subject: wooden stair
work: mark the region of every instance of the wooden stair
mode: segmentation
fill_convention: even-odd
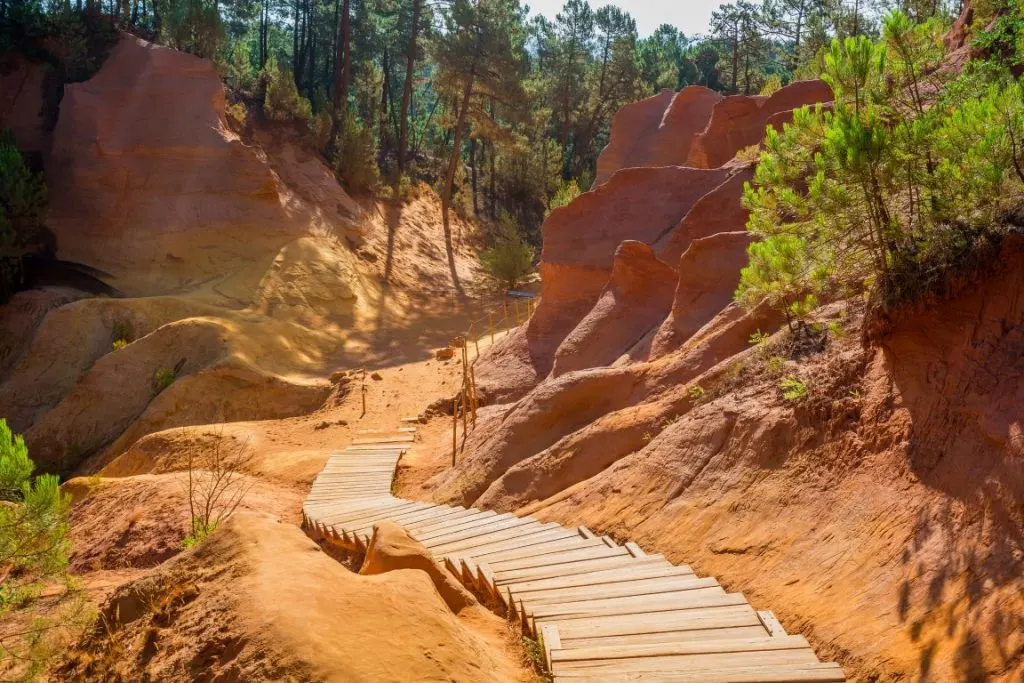
[[[407,428],[396,434],[373,433],[354,440],[349,448],[333,455],[314,483],[303,507],[303,525],[307,532],[354,552],[366,552],[376,523],[395,521],[436,556],[465,586],[521,623],[524,632],[542,642],[547,666],[556,683],[647,681],[709,683],[837,683],[846,680],[841,668],[835,663],[820,663],[804,637],[787,634],[771,612],[753,610],[742,594],[726,592],[713,577],[698,577],[687,565],[674,565],[659,554],[647,554],[634,543],[619,544],[582,527],[571,529],[525,517],[460,507],[402,500],[391,495],[391,481],[400,457],[414,441],[414,433]]]

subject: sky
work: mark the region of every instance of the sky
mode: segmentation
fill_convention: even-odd
[[[588,0],[590,5],[595,8],[609,4],[615,5],[628,12],[636,19],[639,37],[647,37],[662,23],[672,24],[688,36],[707,32],[711,12],[722,4],[723,0]],[[540,13],[553,20],[564,4],[564,0],[526,0],[525,4],[529,5],[532,14]]]

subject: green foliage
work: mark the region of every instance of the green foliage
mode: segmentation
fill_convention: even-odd
[[[263,106],[264,114],[272,121],[307,124],[312,116],[311,104],[309,100],[299,94],[292,72],[279,63],[276,58],[271,57],[260,74],[264,87],[264,99]]]
[[[771,336],[770,334],[761,332],[759,328],[755,333],[751,334],[748,341],[751,346],[761,346],[765,344],[770,340]]]
[[[159,393],[172,385],[176,379],[176,373],[174,369],[163,368],[157,371],[154,376],[154,387],[156,392]]]
[[[783,88],[783,83],[781,78],[776,74],[772,74],[764,82],[759,93],[760,96],[769,97],[773,95]]]
[[[354,111],[348,110],[342,114],[339,124],[339,129],[334,141],[336,165],[336,174],[343,180],[346,187],[353,192],[364,192],[374,190],[380,182],[379,171],[376,161],[377,149],[372,130],[360,121]]]
[[[181,547],[184,551],[192,548],[201,542],[218,528],[220,522],[207,522],[199,517],[193,517],[191,525],[192,533],[182,538]]]
[[[45,230],[43,220],[47,202],[47,193],[42,174],[34,173],[28,166],[16,146],[13,134],[7,130],[0,132],[0,303],[4,302],[21,284],[22,256],[41,249],[44,241]]]
[[[216,4],[199,0],[155,0],[162,19],[158,37],[160,41],[179,49],[202,57],[213,58],[225,37],[225,31]]]
[[[1024,163],[1024,105],[1020,83],[992,76],[999,71],[970,69],[954,84],[943,68],[942,26],[934,19],[914,24],[904,13],[892,12],[882,20],[882,39],[876,43],[865,37],[834,40],[824,56],[824,77],[838,97],[832,112],[819,107],[799,110],[782,132],[768,130],[761,162],[743,200],[751,212],[748,228],[764,239],[750,246],[750,264],[743,272],[736,298],[750,306],[765,300],[785,312],[791,327],[802,322],[824,293],[834,296],[864,291],[884,307],[918,296],[999,229],[996,219],[1007,196],[1020,191],[1010,185],[1024,181],[1015,169]]]
[[[534,247],[526,242],[519,233],[514,222],[510,216],[505,213],[499,223],[498,233],[491,246],[482,252],[480,258],[485,270],[490,277],[507,289],[515,289],[533,270],[533,263],[536,253]]]
[[[28,450],[21,435],[14,434],[7,424],[6,419],[0,418],[0,500],[20,500],[23,485],[28,481],[35,467],[28,454]]]
[[[113,351],[117,351],[122,349],[126,347],[129,343],[126,339],[118,339],[113,342],[111,346]]]
[[[5,501],[0,502],[0,570],[4,571],[3,593],[0,599],[0,611],[16,607],[32,596],[35,583],[41,579],[62,576],[67,568],[70,545],[68,538],[68,513],[71,499],[60,491],[58,478],[54,475],[31,477],[34,467],[21,437],[12,434],[4,420],[0,419],[0,491]]]
[[[550,199],[548,207],[548,213],[556,209],[569,204],[582,193],[575,179],[572,179],[567,182],[561,183],[555,193]]]
[[[695,403],[699,402],[705,397],[706,393],[705,389],[699,385],[693,385],[688,388],[687,392],[690,399]]]
[[[112,336],[112,340],[123,340],[132,341],[134,337],[134,332],[132,324],[129,320],[119,320],[113,325]]]
[[[788,401],[799,401],[806,397],[808,393],[808,389],[804,382],[794,377],[786,377],[780,383],[780,387],[783,393],[783,398]]]

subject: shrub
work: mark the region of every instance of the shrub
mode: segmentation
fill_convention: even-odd
[[[4,420],[0,418],[0,491],[7,503],[0,505],[0,569],[7,607],[14,607],[32,594],[32,587],[37,580],[63,575],[68,563],[70,544],[68,538],[68,513],[71,499],[60,491],[58,477],[53,475],[30,476],[35,468],[21,437],[13,434]]]
[[[698,402],[704,398],[706,394],[706,392],[704,388],[698,385],[693,385],[688,388],[688,395],[693,402]]]
[[[173,2],[168,4],[163,13],[163,23],[158,36],[158,40],[180,50],[211,59],[215,57],[219,47],[225,36],[225,32],[218,9],[215,4],[194,0],[190,2]]]
[[[779,75],[775,74],[771,74],[766,80],[760,91],[760,96],[770,97],[783,88],[783,82]]]
[[[115,351],[121,350],[127,346],[129,342],[124,339],[116,339],[112,344],[112,350]]]
[[[354,111],[346,110],[341,116],[337,134],[334,141],[335,155],[335,171],[350,191],[362,192],[374,190],[379,183],[379,169],[376,162],[377,150],[376,142],[372,129],[361,122]]]
[[[515,289],[533,270],[533,263],[535,256],[535,248],[523,239],[510,216],[504,213],[499,223],[499,232],[492,246],[482,252],[480,258],[485,270],[490,277],[508,289]]]
[[[562,182],[557,189],[555,193],[548,202],[547,214],[556,209],[569,204],[581,194],[581,190],[575,179],[572,179],[567,182]]]
[[[771,336],[770,334],[762,332],[758,329],[755,333],[751,334],[748,341],[750,345],[755,346],[759,346],[765,344],[770,340]]]
[[[322,151],[331,140],[331,134],[333,126],[333,119],[327,109],[323,109],[310,119],[306,137],[308,144],[318,151]]]
[[[124,320],[119,320],[114,324],[112,332],[112,340],[115,341],[119,340],[132,341],[134,336],[133,327],[130,321]]]
[[[794,377],[787,377],[780,382],[780,387],[783,393],[783,398],[789,401],[797,401],[806,397],[808,392],[805,383]]]
[[[736,161],[744,163],[753,163],[759,161],[761,154],[761,148],[759,144],[756,144],[745,147],[737,152],[734,158]]]
[[[312,115],[310,101],[299,94],[291,71],[279,64],[273,55],[266,64],[261,74],[261,78],[264,85],[264,93],[263,111],[269,120],[281,122],[293,122],[308,124]]]
[[[243,133],[247,129],[248,112],[244,104],[240,103],[229,104],[225,110],[226,118],[231,129],[239,133]]]
[[[176,373],[174,369],[169,369],[165,368],[157,371],[154,376],[154,388],[158,394],[173,384],[176,379]]]
[[[833,109],[803,107],[782,131],[768,130],[753,184],[746,188],[744,203],[751,213],[748,229],[764,239],[750,247],[750,260],[736,297],[751,306],[765,299],[785,312],[791,326],[803,331],[803,319],[817,301],[807,295],[866,293],[883,308],[923,293],[999,230],[994,224],[1011,182],[1015,188],[1024,182],[1024,147],[1024,91],[1018,83],[996,75],[1000,69],[969,69],[952,85],[950,71],[943,68],[942,28],[935,20],[916,24],[899,11],[884,17],[882,41],[874,42],[864,37],[835,40],[823,55],[824,77],[837,96]]]
[[[47,190],[42,176],[28,168],[23,157],[16,147],[13,133],[4,130],[0,135],[0,303],[6,300],[20,285],[22,274],[21,264],[24,255],[42,249],[46,233],[43,223],[43,217],[47,202]]]

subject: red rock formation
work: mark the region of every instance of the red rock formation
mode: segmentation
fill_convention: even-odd
[[[747,248],[752,239],[748,232],[729,232],[693,240],[686,252],[681,257],[678,268],[678,279],[671,311],[653,340],[650,357],[656,358],[682,345],[719,312],[731,303],[740,278],[740,270],[748,263]]]
[[[685,165],[694,137],[706,128],[715,104],[723,99],[722,95],[701,86],[689,86],[676,94],[666,90],[655,96],[624,107],[613,117],[610,142],[598,159],[595,186],[605,182],[613,173],[622,168]]]
[[[730,96],[716,104],[707,128],[693,142],[687,164],[695,168],[716,168],[728,162],[741,150],[749,146],[759,144],[763,138],[765,129],[772,117],[807,105],[830,102],[833,98],[832,90],[823,81],[803,81],[790,84],[770,97],[752,96]]]
[[[610,365],[653,327],[661,323],[670,307],[679,274],[671,267],[656,258],[652,249],[645,243],[629,240],[622,243],[616,252],[611,276],[597,303],[562,343],[556,354],[552,375],[556,376],[574,370]]]
[[[538,360],[539,376],[545,376],[550,369],[551,358],[560,343],[595,304],[610,275],[614,254],[620,243],[627,239],[653,243],[679,223],[696,201],[722,182],[728,174],[727,170],[699,170],[677,167],[624,169],[594,190],[583,194],[573,202],[552,212],[544,224],[544,246],[541,263],[542,301],[527,328],[526,337]]]
[[[93,266],[115,275],[117,287],[131,295],[179,291],[214,277],[236,276],[235,291],[250,289],[265,269],[252,269],[253,262],[267,266],[281,246],[305,234],[320,218],[341,232],[352,227],[355,206],[336,183],[334,193],[315,208],[295,200],[282,188],[270,166],[228,130],[224,117],[224,90],[214,66],[207,60],[127,36],[119,42],[96,75],[88,81],[66,86],[47,170],[51,200],[50,224],[57,237],[60,257]]]

